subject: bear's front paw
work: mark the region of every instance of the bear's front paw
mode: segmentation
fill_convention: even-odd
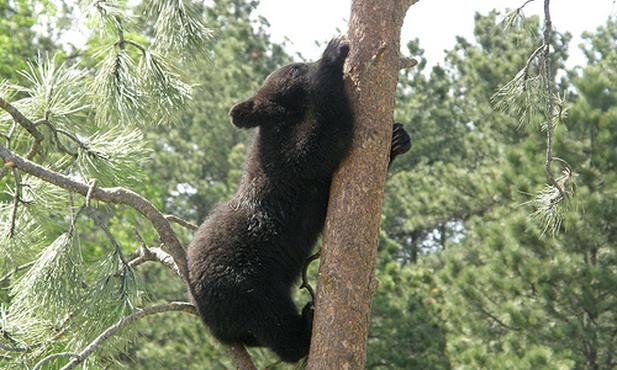
[[[328,44],[325,51],[324,50],[323,59],[327,62],[332,63],[339,62],[343,62],[349,53],[350,43],[346,35],[339,35],[331,40]]]
[[[396,122],[393,125],[392,142],[391,146],[390,159],[390,164],[397,155],[403,154],[410,150],[412,146],[412,142],[410,137],[408,133],[404,130],[403,124]]]

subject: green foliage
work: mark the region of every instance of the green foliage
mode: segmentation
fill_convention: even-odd
[[[450,364],[445,352],[446,348],[445,330],[440,321],[441,294],[435,283],[432,269],[416,265],[407,265],[403,266],[393,261],[386,264],[378,274],[379,286],[374,298],[371,323],[369,334],[367,369],[416,369],[450,369]]]
[[[591,35],[586,51],[591,64],[555,84],[555,91],[571,91],[567,96],[554,96],[555,151],[576,168],[576,186],[571,181],[571,174],[563,178],[562,186],[569,191],[575,186],[576,194],[558,214],[562,218],[542,223],[533,217],[554,215],[542,209],[532,194],[542,194],[545,185],[543,137],[534,131],[536,127],[544,128],[546,107],[545,81],[524,75],[535,71],[536,64],[526,66],[540,39],[537,19],[516,19],[506,34],[501,34],[493,12],[486,17],[476,16],[476,43],[460,38],[445,67],[437,66],[428,73],[422,70],[407,72],[403,76],[397,103],[397,119],[410,122],[414,146],[410,155],[402,157],[393,169],[402,171],[391,176],[384,204],[384,229],[388,236],[400,244],[400,248],[387,247],[396,261],[412,265],[415,269],[431,268],[435,275],[434,283],[425,282],[424,289],[434,286],[440,291],[439,309],[424,317],[424,323],[436,317],[445,333],[446,355],[452,368],[487,369],[545,368],[550,369],[613,369],[614,365],[612,330],[615,326],[615,251],[613,206],[615,195],[614,147],[615,103],[615,28],[613,20]],[[552,59],[554,74],[562,64],[569,35],[554,34]],[[556,227],[551,238],[543,234],[548,223]],[[409,45],[412,54],[418,55],[418,45],[413,43]],[[494,111],[497,102],[508,109]]]
[[[17,71],[26,68],[25,61],[32,57],[29,50],[35,34],[29,29],[34,25],[35,20],[27,0],[14,1],[6,0],[0,2],[0,57],[2,61],[0,65],[0,80],[5,79],[14,79],[18,77]]]
[[[211,49],[211,60],[201,59],[191,68],[191,73],[200,83],[196,86],[191,110],[184,112],[181,125],[176,126],[171,131],[162,126],[146,128],[148,140],[155,144],[153,161],[150,165],[150,171],[160,176],[160,183],[165,186],[160,195],[169,212],[197,223],[201,222],[215,205],[230,198],[236,189],[248,143],[249,133],[241,131],[229,124],[227,114],[231,106],[249,96],[263,81],[270,72],[290,60],[279,45],[271,45],[266,29],[267,24],[264,20],[254,19],[253,11],[257,5],[254,1],[217,1],[209,8],[205,8],[205,24],[217,31],[215,35],[218,41]]]
[[[201,21],[201,11],[191,11],[195,6],[183,1],[165,5],[167,11],[175,11],[182,16],[173,19],[191,23],[190,28],[157,30],[156,21],[134,13],[124,1],[111,2],[83,2],[85,26],[93,31],[85,53],[70,60],[60,51],[51,56],[44,53],[23,65],[15,64],[8,66],[21,74],[2,74],[12,79],[0,82],[0,96],[5,107],[0,115],[1,146],[51,170],[95,187],[139,184],[143,177],[144,162],[152,153],[140,128],[148,125],[176,120],[191,99],[192,87],[183,72],[199,47],[205,55],[211,35]],[[128,252],[140,248],[132,232],[119,233],[120,225],[106,226],[112,221],[131,219],[136,227],[144,222],[129,211],[126,215],[117,208],[98,207],[88,198],[82,207],[83,199],[8,165],[0,174],[0,184],[4,191],[0,198],[0,246],[2,285],[9,294],[2,293],[2,311],[3,353],[8,365],[19,368],[45,365],[48,360],[55,366],[67,363],[66,359],[45,358],[52,353],[79,352],[111,325],[148,305],[142,278],[128,264]],[[97,348],[106,355],[88,359],[87,367],[108,363],[126,348],[127,341],[133,336],[124,331]],[[35,18],[16,18],[11,22],[0,22],[0,36],[9,27],[31,27]],[[23,37],[6,46],[12,48],[20,42],[31,45],[23,49],[35,49],[33,32],[24,30]],[[8,2],[7,12],[19,11],[21,16],[32,16],[23,9],[25,2]],[[60,30],[63,16],[57,13],[51,16]],[[182,42],[182,50],[174,49],[165,42]],[[151,244],[154,237],[148,227],[144,233]],[[148,32],[157,32],[158,37],[148,38]],[[15,118],[13,109],[26,118]],[[116,239],[110,228],[123,239]],[[175,54],[173,59],[163,50]]]

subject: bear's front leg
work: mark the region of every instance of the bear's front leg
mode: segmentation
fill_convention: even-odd
[[[403,154],[410,150],[412,146],[412,142],[410,136],[406,131],[401,123],[395,122],[393,125],[392,140],[391,144],[390,157],[389,165],[391,165],[396,156]]]
[[[323,67],[327,66],[339,70],[342,74],[342,67],[347,56],[349,52],[350,47],[350,43],[345,35],[340,35],[337,37],[332,39],[328,44],[326,48],[320,61]]]

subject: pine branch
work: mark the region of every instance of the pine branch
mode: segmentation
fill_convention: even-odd
[[[544,0],[544,20],[543,43],[544,49],[541,57],[543,68],[545,84],[547,95],[546,129],[547,141],[545,168],[546,173],[550,183],[559,190],[561,196],[565,199],[566,195],[563,189],[556,180],[551,167],[552,162],[553,140],[553,121],[552,123],[554,106],[553,93],[553,85],[551,81],[550,58],[550,47],[552,23],[551,21],[549,8],[550,0]]]
[[[0,156],[6,165],[2,168],[14,167],[35,177],[64,189],[107,203],[129,205],[138,211],[150,221],[157,232],[161,240],[169,251],[175,265],[174,269],[188,287],[188,273],[185,252],[181,244],[166,217],[146,199],[134,192],[120,187],[112,188],[95,188],[90,185],[77,181],[67,176],[52,171],[16,154],[5,146],[0,144]],[[249,355],[242,346],[225,346],[238,369],[256,369]],[[80,357],[69,362],[74,364],[65,369],[72,369],[86,357]],[[174,266],[166,259],[158,256],[157,260],[169,266]],[[72,356],[67,354],[63,357]],[[52,357],[48,361],[58,356]]]
[[[36,263],[36,261],[32,261],[17,267],[12,271],[8,273],[0,279],[0,284],[2,284],[5,282],[10,280],[14,274],[18,272],[28,268],[32,266]]]
[[[114,248],[116,254],[120,259],[125,266],[128,266],[128,263],[118,243],[113,235],[104,223],[100,219],[94,210],[90,206],[91,195],[92,191],[96,188],[97,182],[96,180],[91,180],[89,183],[90,188],[87,194],[86,198],[86,202],[84,205],[87,211],[88,216],[93,220],[95,224],[101,228]]]
[[[69,139],[73,142],[80,148],[84,150],[88,149],[86,145],[74,135],[66,130],[60,129],[51,124],[48,120],[40,120],[35,124],[42,124],[49,128],[52,133],[56,146],[60,151],[71,156],[75,158],[79,155],[65,147],[59,139],[59,134],[64,136]]]
[[[543,42],[539,56],[542,68],[540,73],[543,77],[546,94],[546,123],[545,127],[546,133],[545,170],[549,185],[547,189],[536,198],[536,201],[539,205],[538,210],[534,215],[545,221],[545,231],[550,228],[554,232],[559,228],[563,217],[560,213],[559,206],[571,196],[573,192],[572,188],[566,190],[566,184],[571,183],[573,174],[572,168],[565,160],[553,156],[553,141],[555,109],[556,104],[555,99],[553,83],[551,78],[550,57],[550,45],[552,33],[552,23],[550,13],[550,0],[544,0],[544,19]],[[558,162],[564,167],[563,176],[557,178],[554,174],[552,167],[553,162]],[[561,102],[556,102],[560,108],[559,116],[562,110]]]
[[[0,348],[12,352],[28,352],[32,350],[49,344],[54,342],[61,337],[69,330],[70,326],[66,325],[73,317],[73,313],[69,313],[60,325],[58,326],[63,328],[57,332],[54,336],[46,340],[29,345],[25,346],[14,346],[12,347],[0,342]],[[4,336],[14,342],[10,336],[5,331]],[[35,263],[33,262],[27,265],[32,265]],[[62,357],[67,357],[65,356],[59,356]]]
[[[166,246],[178,267],[182,279],[186,284],[188,276],[185,251],[170,225],[169,221],[162,215],[162,213],[147,200],[138,194],[124,188],[117,187],[115,188],[94,188],[91,193],[92,199],[108,203],[129,205],[138,211],[150,221],[157,232],[163,243]],[[70,177],[54,172],[24,158],[14,153],[3,145],[0,145],[0,157],[4,160],[5,164],[8,163],[29,174],[67,190],[86,196],[90,188],[87,184],[77,181]]]
[[[544,169],[547,179],[546,187],[532,200],[525,203],[534,205],[536,211],[532,214],[532,218],[537,218],[544,227],[543,232],[550,230],[554,232],[560,228],[563,217],[562,205],[574,194],[574,173],[572,167],[563,159],[554,156],[554,132],[555,126],[564,115],[564,104],[560,97],[553,92],[555,88],[551,68],[551,53],[552,25],[549,6],[551,0],[544,0],[544,22],[541,45],[529,56],[524,66],[513,79],[498,90],[491,99],[495,108],[509,113],[520,119],[521,123],[530,122],[539,115],[543,116],[544,120],[541,124],[541,129],[546,131],[545,136],[545,142]],[[562,176],[555,176],[553,166],[557,162],[562,168]],[[535,0],[527,0],[523,5],[514,11],[516,16],[521,16],[523,7]],[[532,75],[533,62],[537,63],[538,75]]]
[[[35,154],[40,150],[40,145],[44,138],[43,134],[37,129],[35,123],[34,123],[23,115],[23,114],[7,101],[0,97],[0,108],[4,109],[8,113],[13,117],[14,121],[20,125],[33,136],[34,140],[26,158],[31,159],[33,158]]]
[[[79,353],[71,353],[69,352],[54,354],[44,358],[36,364],[33,370],[37,370],[42,369],[43,365],[55,359],[65,357],[75,357],[67,364],[60,370],[69,370],[74,368],[85,360],[99,347],[106,341],[117,333],[118,331],[127,326],[142,318],[159,313],[174,311],[179,311],[196,314],[195,308],[192,304],[185,302],[171,302],[166,304],[150,307],[126,317],[125,317],[104,331],[83,350]]]

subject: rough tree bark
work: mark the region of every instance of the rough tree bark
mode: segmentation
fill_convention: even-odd
[[[396,88],[400,63],[400,32],[407,9],[418,0],[353,0],[348,35],[352,47],[345,66],[346,84],[355,115],[355,132],[352,152],[335,175],[333,180],[320,264],[312,342],[307,369],[362,369],[366,361],[366,346],[371,305],[376,284],[375,273],[375,263],[384,186],[391,135]]]

